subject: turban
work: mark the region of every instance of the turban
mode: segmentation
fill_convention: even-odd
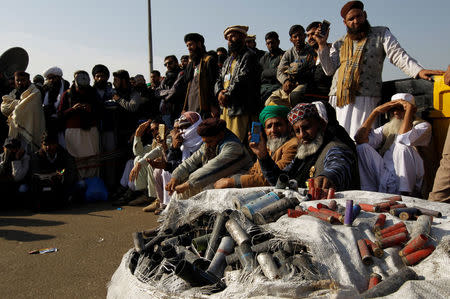
[[[202,137],[209,137],[218,135],[221,132],[226,130],[226,122],[223,120],[216,118],[210,118],[205,120],[200,123],[197,129],[197,133]]]
[[[349,1],[342,7],[341,11],[341,15],[344,20],[348,12],[352,9],[359,9],[363,10],[364,8],[364,4],[360,1]]]
[[[61,77],[63,76],[63,72],[61,68],[55,66],[50,68],[46,71],[44,73],[44,77],[47,78],[48,78],[49,75],[59,76]]]
[[[272,105],[270,106],[266,106],[261,112],[259,116],[259,120],[263,127],[264,127],[265,121],[268,119],[276,117],[280,117],[286,119],[288,114],[290,110],[289,108],[283,105]]]
[[[107,77],[109,80],[110,74],[110,73],[108,69],[105,65],[99,64],[98,64],[94,66],[92,70],[92,75],[94,78],[96,74],[102,72],[100,73],[104,73]]]
[[[248,26],[236,25],[232,26],[231,26],[225,29],[224,34],[224,38],[226,39],[227,34],[233,31],[236,31],[241,33],[247,36]]]
[[[203,45],[205,40],[203,36],[197,33],[189,33],[184,36],[184,42],[187,43],[189,41],[197,42],[201,42]]]
[[[396,93],[398,94],[394,94],[391,98],[391,101],[400,100],[404,100],[410,103],[415,106],[415,100],[413,95],[408,93]]]
[[[308,119],[306,118],[311,118],[324,119],[320,115],[315,103],[318,103],[316,102],[312,103],[302,103],[298,104],[292,109],[288,115],[288,119],[291,124],[292,125],[301,120]]]
[[[182,114],[182,115],[190,124],[194,124],[195,123],[199,120],[200,116],[198,113],[190,111],[188,111]]]

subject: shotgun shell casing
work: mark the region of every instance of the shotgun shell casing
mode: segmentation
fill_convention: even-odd
[[[434,245],[430,245],[422,249],[415,251],[408,255],[402,257],[403,262],[408,266],[414,265],[418,263],[430,255],[435,249]]]
[[[386,215],[384,214],[379,214],[373,227],[372,231],[375,233],[381,230],[384,226],[386,218]]]
[[[376,242],[379,247],[383,249],[390,247],[396,246],[402,244],[406,242],[407,238],[407,234],[403,232],[386,238],[381,239]]]
[[[361,207],[357,204],[353,206],[352,217],[352,222],[356,219],[359,214],[361,210]]]
[[[328,191],[327,195],[327,199],[331,199],[335,198],[335,189],[333,188],[329,188]]]
[[[379,203],[375,205],[378,206],[381,212],[382,211],[389,211],[391,206],[393,205],[392,202],[382,202],[384,203]]]
[[[437,218],[441,218],[442,217],[442,213],[438,211],[431,210],[420,207],[413,206],[415,207],[412,207],[418,209],[421,214],[421,215],[425,215],[432,216]]]
[[[328,209],[330,208],[326,205],[322,203],[318,203],[316,206],[317,209],[323,209],[321,208]]]
[[[330,210],[334,210],[334,212],[337,208],[337,203],[334,199],[330,201],[328,205],[328,206]]]
[[[339,223],[339,220],[332,216],[325,214],[323,214],[319,212],[308,212],[308,215],[322,220],[332,224]]]
[[[288,217],[293,218],[297,218],[303,215],[309,214],[306,212],[298,210],[288,209],[288,213],[287,211]]]
[[[398,201],[402,201],[402,197],[399,195],[395,196],[389,197],[387,198],[382,199],[384,200],[394,202]]]
[[[380,212],[380,208],[377,206],[369,204],[363,204],[361,203],[358,205],[362,208],[361,209],[367,212],[374,212],[376,213]]]
[[[373,263],[373,261],[366,243],[364,239],[360,239],[362,240],[358,240],[357,243],[360,255],[362,260],[365,265],[369,265]]]
[[[386,238],[391,236],[396,235],[400,233],[406,233],[408,236],[408,232],[406,226],[404,227],[402,227],[394,231],[389,232],[385,234],[380,235],[379,238],[380,239]]]
[[[370,276],[369,284],[368,289],[369,290],[375,286],[380,282],[382,281],[382,277],[378,274],[376,273],[372,273]]]
[[[428,240],[428,237],[422,234],[418,236],[410,241],[399,253],[400,256],[405,256],[410,254],[414,252],[423,248]]]
[[[384,255],[384,251],[375,243],[368,239],[364,239],[364,240],[371,251],[373,255],[379,258],[380,258]]]
[[[416,215],[418,212],[418,210],[414,208],[395,208],[397,209],[392,209],[390,210],[390,214],[397,217],[400,217],[400,214],[403,213],[407,213],[409,215]]]
[[[405,208],[408,207],[404,204],[396,204],[398,205],[394,205],[390,206],[390,210],[401,208]]]
[[[344,225],[349,226],[351,226],[352,225],[353,215],[352,216],[353,208],[353,200],[346,200],[346,205],[344,221]]]
[[[309,206],[307,210],[311,212],[319,213],[321,211],[319,209],[312,206]]]
[[[377,235],[383,235],[389,232],[394,231],[402,227],[403,227],[407,226],[404,224],[406,223],[400,222],[396,224],[383,229],[379,231],[378,231]]]
[[[339,222],[344,223],[344,217],[343,215],[338,213],[338,212],[323,208],[322,208],[317,212],[324,214],[332,216],[339,220]]]

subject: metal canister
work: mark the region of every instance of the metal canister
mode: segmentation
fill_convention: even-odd
[[[285,174],[280,174],[282,175],[279,175],[277,182],[275,186],[276,189],[287,189],[285,188],[289,187],[289,176]]]
[[[214,225],[208,245],[208,246],[205,253],[205,258],[211,261],[214,256],[219,245],[219,239],[225,227],[225,224],[229,217],[232,211],[230,210],[226,210],[219,214],[218,214],[215,220]]]
[[[402,257],[403,262],[408,266],[414,265],[418,263],[430,255],[435,249],[434,245],[429,245],[429,246],[411,253],[411,254]]]
[[[380,282],[382,281],[382,277],[378,274],[376,273],[372,273],[370,276],[369,284],[368,289],[369,290],[375,286]]]
[[[261,190],[255,191],[254,191],[246,193],[247,194],[237,195],[232,198],[233,205],[235,209],[240,210],[242,206],[253,200],[254,200],[268,193],[268,191]]]
[[[267,252],[263,252],[263,253],[258,254],[257,259],[263,273],[268,279],[273,280],[279,278],[280,278],[279,272],[275,262],[271,254]]]
[[[253,215],[260,210],[265,207],[274,202],[278,201],[280,198],[280,196],[274,192],[270,192],[260,197],[249,202],[243,206],[242,205],[241,210],[248,219],[253,220]]]
[[[245,242],[249,242],[250,240],[249,235],[246,233],[235,219],[230,219],[226,222],[225,226],[227,230],[238,246]]]
[[[381,239],[376,242],[379,247],[383,249],[390,247],[399,245],[405,243],[407,239],[407,234],[403,232],[386,238]]]
[[[410,241],[405,247],[405,248],[398,252],[400,256],[405,256],[410,254],[413,253],[413,252],[423,248],[428,240],[428,237],[422,234],[420,235]]]
[[[226,266],[226,261],[225,257],[231,253],[233,251],[234,247],[234,242],[232,238],[227,236],[223,237],[217,250],[207,270],[207,272],[212,274],[219,278],[223,278],[223,273]]]
[[[386,218],[386,215],[384,214],[379,214],[373,227],[372,231],[375,233],[381,230],[384,226]]]
[[[406,281],[411,280],[415,280],[419,279],[415,271],[408,267],[404,267],[404,268],[386,278],[386,279],[380,282],[375,286],[369,290],[368,290],[360,295],[361,298],[369,298],[382,297],[391,294],[399,289]]]
[[[353,208],[353,200],[346,200],[346,205],[344,221],[344,225],[349,226],[353,225],[352,224],[353,215],[352,217]]]
[[[206,250],[208,245],[209,240],[211,236],[211,234],[205,234],[205,235],[197,237],[192,240],[192,244],[195,248],[197,251],[201,252]]]
[[[362,260],[365,265],[369,265],[373,263],[373,261],[366,243],[365,240],[361,239],[362,240],[358,240],[357,243],[360,255]]]
[[[272,203],[265,207],[261,209],[253,215],[253,221],[259,225],[275,221],[282,215],[285,214],[286,210],[290,208],[294,208],[299,202],[296,198],[292,197],[292,198],[285,197]]]
[[[414,206],[414,208],[418,209],[422,215],[425,215],[432,216],[437,218],[441,218],[442,217],[442,213],[441,212],[432,210]]]
[[[252,252],[251,247],[249,243],[242,243],[241,245],[236,247],[236,254],[241,264],[242,268],[246,271],[250,272],[254,270],[256,266],[256,262]]]

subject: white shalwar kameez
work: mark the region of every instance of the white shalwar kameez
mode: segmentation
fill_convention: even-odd
[[[416,125],[409,131],[403,134],[396,136],[394,141],[382,158],[376,150],[382,146],[383,138],[383,127],[372,130],[369,135],[369,142],[357,146],[359,169],[361,186],[361,190],[398,194],[401,192],[412,192],[415,190],[420,191],[424,172],[424,167],[422,159],[414,146],[426,146],[430,143],[432,132],[430,123],[423,122]]]

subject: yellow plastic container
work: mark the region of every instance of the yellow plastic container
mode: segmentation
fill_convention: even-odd
[[[429,116],[433,121],[432,125],[433,127],[433,135],[435,142],[436,148],[440,156],[442,153],[443,147],[447,133],[448,128],[450,123],[450,86],[444,84],[443,76],[434,76],[433,101],[433,106],[434,110],[430,111]]]

